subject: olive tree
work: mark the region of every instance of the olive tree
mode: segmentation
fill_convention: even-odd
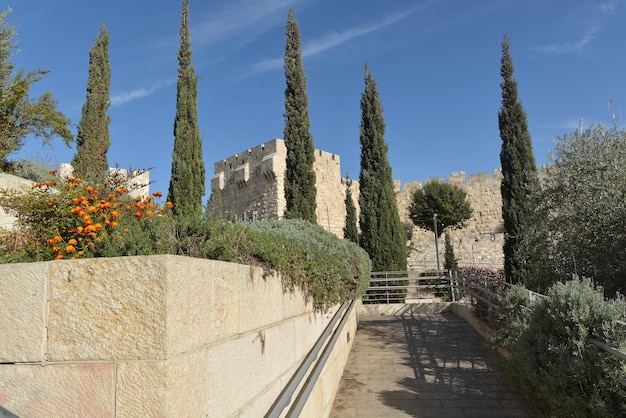
[[[544,227],[533,230],[525,246],[528,253],[532,255],[534,263],[539,263],[545,267],[536,289],[540,290],[555,281],[568,279],[573,275],[593,278],[595,282],[602,285],[608,294],[625,290],[626,260],[623,255],[626,248],[626,132],[598,125],[581,132],[577,131],[557,138],[554,151],[549,155],[549,163],[541,171],[541,189],[533,199],[545,215]]]

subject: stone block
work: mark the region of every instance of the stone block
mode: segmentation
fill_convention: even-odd
[[[270,328],[265,331],[265,349],[266,377],[268,381],[273,381],[279,378],[293,364],[298,360],[295,355],[296,341],[295,320],[288,320]]]
[[[48,342],[48,357],[49,361],[80,360],[93,360],[164,359],[166,355],[166,314],[165,303],[166,285],[165,262],[163,257],[120,257],[111,258],[59,261],[50,264],[50,292]]]
[[[167,361],[131,361],[133,362],[118,362],[116,386],[116,418],[135,417],[165,417],[167,409],[166,399],[167,389]]]
[[[9,264],[0,264],[0,362],[38,362],[44,360],[44,347],[46,340],[46,327],[45,323],[47,278],[49,263],[39,262],[41,263]]]
[[[311,298],[306,298],[300,289],[297,289],[291,289],[285,290],[282,296],[284,309],[283,312],[283,318],[292,318],[298,316],[307,314],[313,310]]]
[[[209,400],[207,394],[209,387],[215,385],[220,385],[223,380],[234,378],[225,368],[223,375],[217,380],[209,382],[208,355],[207,349],[168,359],[167,394],[167,417],[206,417],[217,416],[209,407]]]
[[[202,346],[232,337],[238,334],[238,324],[239,312],[237,308],[238,283],[236,279],[240,266],[236,264],[212,260],[177,258],[179,265],[185,265],[189,270],[184,279],[187,283],[187,294],[182,302],[187,305],[188,314],[186,318],[181,318],[187,327],[188,343],[187,350],[192,350]],[[170,324],[178,319],[169,313]],[[170,339],[174,336],[171,332]],[[193,277],[193,281],[187,279]],[[172,283],[172,277],[168,282]]]
[[[251,333],[234,340],[229,340],[215,346],[211,346],[207,353],[207,378],[211,383],[207,388],[208,410],[216,417],[224,417],[235,416],[238,409],[249,402],[265,389],[268,384],[266,377],[265,350],[265,334],[262,330],[256,333]]]
[[[283,291],[281,279],[274,275],[262,278],[262,268],[242,265],[238,265],[238,272],[237,276],[238,284],[238,319],[239,333],[243,333],[257,329],[279,321],[283,319],[283,314],[282,303],[277,303],[273,301],[282,301]]]
[[[115,369],[114,363],[108,363],[70,364],[57,364],[44,367],[37,365],[22,365],[0,364],[0,407],[20,417],[115,417],[115,391],[114,387]]]

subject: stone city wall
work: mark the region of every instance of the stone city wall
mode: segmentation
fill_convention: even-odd
[[[232,213],[240,220],[252,221],[258,219],[282,219],[285,210],[284,183],[286,148],[283,140],[275,139],[214,164],[215,174],[212,179],[212,191],[220,189],[223,211]],[[495,170],[492,174],[486,173],[467,175],[463,172],[454,173],[446,179],[434,178],[425,181],[444,181],[458,186],[466,191],[468,200],[475,211],[463,230],[455,230],[450,233],[455,255],[461,264],[474,264],[497,267],[503,264],[502,246],[503,242],[503,229],[500,187],[502,175],[500,170]],[[343,236],[343,229],[345,225],[345,201],[346,179],[341,177],[340,156],[315,149],[315,170],[317,178],[317,223],[339,236]],[[434,234],[414,226],[409,245],[409,269],[437,268]],[[409,207],[412,193],[426,183],[419,181],[410,181],[403,184],[395,179],[394,184],[400,219],[409,224]],[[351,189],[358,217],[359,182],[353,179]],[[443,237],[440,247],[440,264],[443,265],[444,244]]]
[[[301,292],[285,292],[279,277],[264,277],[261,268],[217,261],[169,255],[146,256],[53,261],[21,264],[0,264],[0,403],[0,415],[39,417],[151,417],[155,416],[194,417],[261,416],[269,409],[332,318],[337,307],[325,313],[314,312],[312,305]],[[305,407],[310,416],[328,416],[356,330],[356,313],[355,309],[336,345]]]
[[[479,265],[491,267],[503,267],[503,253],[504,233],[502,215],[502,202],[500,189],[502,178],[501,170],[495,170],[492,174],[487,173],[473,174],[468,177],[464,172],[456,172],[446,179],[440,178],[434,178],[424,181],[414,181],[404,183],[404,189],[400,190],[398,181],[396,185],[396,196],[400,216],[403,222],[410,222],[409,209],[412,194],[416,190],[422,188],[425,183],[431,181],[438,181],[456,185],[466,191],[468,200],[473,210],[473,215],[466,223],[464,228],[450,231],[450,236],[455,255],[460,265]],[[436,260],[436,246],[434,233],[414,226],[409,246],[408,268],[412,270],[432,269],[437,267]],[[443,268],[444,256],[444,236],[442,235],[439,243],[440,267]]]

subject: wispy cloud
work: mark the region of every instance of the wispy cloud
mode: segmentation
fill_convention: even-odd
[[[413,14],[426,6],[426,2],[418,7],[413,8],[405,11],[389,15],[378,21],[361,25],[338,32],[331,32],[311,41],[304,43],[302,49],[302,57],[308,57],[313,56],[362,36],[373,32],[402,20]],[[283,65],[283,58],[275,58],[260,61],[252,66],[252,73],[256,73],[279,68]]]
[[[619,2],[618,0],[611,0],[598,4],[598,8],[601,12],[606,13],[614,13],[616,10],[618,6]]]
[[[114,95],[110,98],[112,106],[119,106],[127,103],[131,101],[143,98],[151,95],[157,91],[167,87],[175,83],[176,81],[174,78],[169,80],[164,80],[157,82],[153,84],[147,88],[139,88],[124,92],[120,93]]]
[[[537,52],[554,55],[562,55],[580,52],[587,47],[599,36],[601,31],[614,20],[625,0],[605,0],[597,4],[588,5],[576,10],[569,14],[570,25],[573,25],[578,28],[584,28],[582,33],[577,40],[568,42],[556,43],[540,46],[533,48]]]
[[[561,55],[579,52],[598,36],[599,32],[600,32],[599,27],[595,26],[587,30],[587,31],[581,38],[575,41],[571,42],[550,44],[533,48],[535,51],[553,55]]]
[[[211,44],[221,40],[236,37],[254,37],[278,25],[283,25],[287,15],[287,9],[307,0],[233,0],[228,2],[224,2],[225,6],[216,11],[211,11],[201,23],[192,28],[193,44]],[[285,14],[277,13],[284,10]]]

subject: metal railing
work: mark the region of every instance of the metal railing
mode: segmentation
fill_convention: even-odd
[[[366,293],[362,299],[363,303],[403,303],[408,301],[417,302],[421,300],[441,297],[455,300],[454,292],[450,292],[454,287],[451,278],[446,275],[448,271],[442,270],[432,270],[434,271],[421,272],[419,276],[417,272],[398,271],[386,272],[372,272],[370,280],[370,285]]]
[[[298,417],[305,405],[334,347],[346,324],[355,305],[355,301],[350,301],[344,303],[335,314],[314,346],[306,356],[296,372],[291,378],[271,407],[265,415],[265,418],[277,418],[281,416],[286,408],[289,407],[285,417]]]

